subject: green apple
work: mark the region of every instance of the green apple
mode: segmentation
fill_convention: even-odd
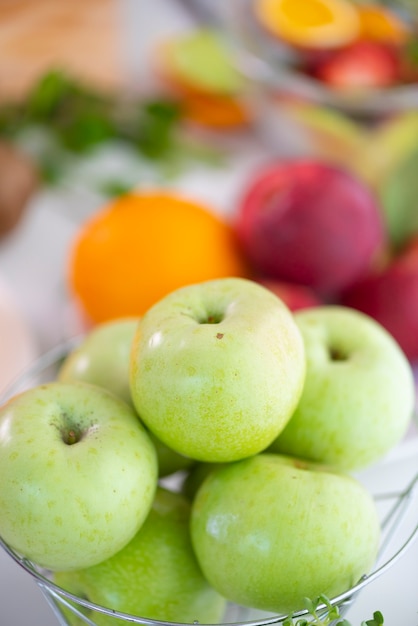
[[[164,478],[180,471],[187,470],[193,466],[196,461],[177,452],[165,444],[159,439],[152,432],[148,430],[149,436],[155,447],[158,461],[158,470],[159,478]]]
[[[157,483],[157,462],[155,449],[146,431],[131,408],[116,396],[98,387],[79,382],[71,383],[50,382],[27,390],[14,397],[0,409],[0,536],[15,550],[40,565],[53,570],[77,569],[95,564],[113,555],[132,539],[144,521],[151,507]]]
[[[295,319],[304,339],[307,362],[306,378],[303,393],[293,417],[271,447],[272,451],[298,456],[326,463],[347,470],[359,469],[377,461],[399,442],[405,433],[412,417],[415,400],[415,392],[412,368],[400,347],[389,333],[376,321],[364,314],[347,307],[331,305],[295,312]]]
[[[227,465],[210,473],[199,488],[192,505],[191,532],[193,546],[204,575],[213,587],[226,598],[242,605],[276,613],[288,614],[304,608],[304,597],[315,598],[322,594],[331,598],[351,588],[365,574],[369,572],[376,558],[380,535],[380,527],[374,500],[360,482],[351,476],[332,471],[324,466],[276,454],[262,453],[251,458]]]
[[[138,324],[138,318],[119,318],[110,321],[104,322],[92,328],[78,346],[66,357],[57,374],[57,379],[62,382],[80,381],[97,385],[110,391],[128,403],[134,408],[131,397],[129,378],[129,361],[132,344]],[[193,461],[169,448],[155,437],[152,433],[148,433],[157,451],[159,477],[163,477],[191,466]]]
[[[150,308],[140,320],[131,354],[130,384],[133,401],[139,415],[148,428],[169,447],[193,459],[210,462],[229,462],[253,455],[266,448],[278,435],[292,415],[301,395],[305,373],[305,359],[303,341],[292,314],[284,303],[268,289],[252,281],[239,278],[226,278],[189,285],[172,292]]]
[[[196,462],[195,465],[190,468],[185,475],[183,480],[181,483],[181,493],[190,501],[192,502],[200,486],[211,472],[225,465],[221,463],[214,463]]]
[[[189,529],[190,505],[182,495],[158,487],[152,508],[144,524],[128,545],[111,558],[93,567],[78,571],[56,573],[53,580],[61,587],[96,604],[129,614],[159,620],[192,623],[218,623],[222,617],[226,602],[208,583],[201,572],[192,548]],[[114,618],[97,612],[92,615],[87,609],[87,615],[99,626],[112,626],[115,622]],[[70,625],[83,624],[80,619],[66,612]]]
[[[129,361],[131,346],[138,323],[138,318],[120,318],[96,325],[88,332],[79,345],[66,357],[57,374],[57,379],[62,382],[71,382],[76,380],[98,385],[107,389],[133,406],[131,398],[129,382]]]
[[[387,117],[373,130],[369,132],[362,151],[357,153],[357,160],[356,171],[362,170],[364,176],[377,192],[387,179],[392,177],[397,168],[415,152],[417,145],[416,138],[418,134],[418,110],[410,109]]]
[[[289,103],[281,103],[281,108],[279,114],[284,116],[284,122],[289,121],[289,128],[295,124],[295,138],[301,133],[306,136],[309,152],[318,158],[343,167],[356,173],[359,156],[363,154],[369,143],[369,135],[361,125],[335,109],[304,102],[297,103],[293,101]]]

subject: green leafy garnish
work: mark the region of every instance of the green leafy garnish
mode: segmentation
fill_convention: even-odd
[[[384,619],[382,614],[380,611],[376,611],[373,615],[373,619],[364,621],[361,626],[382,626],[384,623]]]
[[[321,595],[313,600],[305,598],[305,608],[307,612],[307,616],[299,617],[290,616],[283,621],[282,626],[329,626],[334,623],[337,626],[352,626],[349,621],[341,617],[339,607],[331,604],[330,600],[325,595]],[[383,626],[384,622],[382,614],[378,611],[375,611],[371,620],[362,621],[361,626]]]
[[[151,158],[158,158],[161,154],[168,153],[172,145],[173,135],[173,129],[180,120],[181,116],[179,107],[171,102],[158,100],[145,103],[139,112],[138,127],[138,148],[147,156]]]
[[[47,185],[59,182],[73,160],[93,154],[104,145],[114,142],[125,145],[141,159],[161,168],[166,177],[179,172],[187,165],[200,161],[213,165],[220,162],[220,155],[213,149],[205,146],[200,149],[185,138],[183,131],[183,113],[179,103],[168,98],[129,99],[106,93],[97,92],[62,71],[53,69],[44,75],[21,102],[0,104],[0,136],[23,144],[34,128],[48,139],[35,148],[31,144],[32,155]],[[123,188],[129,187],[129,183],[123,179],[110,181],[108,187],[111,194],[118,193]]]
[[[122,181],[112,179],[107,181],[101,186],[101,190],[105,196],[111,197],[115,197],[123,195],[131,191],[131,185]]]

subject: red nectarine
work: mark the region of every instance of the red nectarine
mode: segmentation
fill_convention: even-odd
[[[322,296],[333,297],[368,273],[378,260],[386,246],[386,231],[380,206],[369,188],[352,174],[322,162],[302,159],[275,162],[256,174],[244,193],[237,210],[236,227],[244,252],[258,274],[263,277],[292,282],[309,286]]]

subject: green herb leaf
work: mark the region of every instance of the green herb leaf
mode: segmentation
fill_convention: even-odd
[[[117,197],[125,194],[132,190],[132,185],[129,184],[123,181],[113,180],[108,180],[105,184],[101,185],[101,190],[104,195],[108,197]]]
[[[158,100],[145,103],[140,112],[138,124],[137,145],[142,153],[152,159],[158,158],[160,155],[167,154],[172,146],[174,131],[181,117],[179,106],[175,103]]]
[[[382,626],[384,623],[384,619],[382,614],[380,611],[376,611],[373,615],[373,619],[362,622],[362,626]]]
[[[63,126],[57,128],[57,133],[64,147],[76,153],[84,153],[101,143],[111,139],[117,135],[117,131],[111,120],[101,115],[96,111],[92,110],[81,110]]]
[[[28,95],[24,111],[26,122],[37,123],[48,123],[57,113],[69,97],[73,97],[79,91],[77,86],[64,74],[57,70],[52,70],[43,76]]]
[[[80,81],[57,69],[53,69],[45,74],[34,86],[24,101],[0,104],[0,136],[19,142],[35,128],[41,131],[48,139],[41,150],[35,150],[34,157],[46,183],[50,184],[58,182],[63,178],[66,168],[81,155],[88,155],[101,146],[113,141],[118,141],[137,152],[139,157],[152,161],[153,167],[159,167],[165,179],[181,172],[186,166],[200,161],[210,165],[220,165],[220,155],[216,150],[194,141],[187,141],[182,132],[183,113],[179,104],[172,99],[123,100],[117,95],[100,93],[88,87]],[[120,185],[115,185],[110,181],[109,186],[110,193],[119,193]]]
[[[334,621],[339,618],[340,614],[338,606],[333,605],[326,595],[321,595],[313,600],[309,598],[304,598],[304,606],[309,614],[309,619],[304,618],[298,618],[290,616],[283,621],[283,626],[329,626],[333,623],[336,623],[336,626],[351,626],[351,623],[345,619],[341,619],[337,622]],[[383,615],[377,610],[373,615],[373,620],[362,621],[361,626],[383,626],[384,622]],[[325,609],[320,609],[324,614],[318,614],[319,608],[325,606]]]

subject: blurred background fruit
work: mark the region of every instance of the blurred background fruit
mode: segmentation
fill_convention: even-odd
[[[360,31],[360,20],[357,12],[352,3],[346,0],[294,0],[259,0],[253,4],[255,15],[266,30],[288,44],[306,48],[321,49],[334,48],[351,42],[357,37]]]
[[[242,73],[238,71],[232,55],[217,31],[209,28],[195,28],[183,34],[162,40],[155,52],[156,71],[170,95],[175,97],[181,105],[184,116],[197,124],[215,129],[228,129],[237,128],[247,125],[250,120],[250,113],[244,98],[246,83]]]
[[[214,210],[200,203],[170,192],[150,192],[127,193],[105,206],[83,223],[73,244],[68,267],[68,281],[71,292],[75,297],[89,320],[96,323],[118,317],[142,315],[151,305],[174,289],[192,283],[222,277],[247,275],[247,265],[237,245],[233,228],[226,220],[217,215]]]
[[[375,87],[402,82],[403,77],[401,69],[407,48],[414,35],[414,31],[408,20],[407,14],[394,6],[390,8],[374,2],[365,1],[360,3],[350,0],[256,0],[251,4],[261,34],[271,33],[278,46],[284,47],[291,66],[297,71],[308,75],[313,73],[316,79],[333,88],[352,88]]]
[[[359,310],[374,318],[384,326],[395,338],[411,361],[418,361],[418,236],[414,236],[400,253],[382,270],[373,274],[352,287],[342,298],[343,303]]]
[[[380,186],[380,198],[391,242],[394,248],[398,250],[405,246],[414,235],[418,235],[418,144],[414,152],[399,163],[397,167],[383,180]]]
[[[380,207],[370,189],[357,178],[343,170],[315,160],[277,160],[258,172],[246,186],[237,209],[236,226],[239,240],[257,276],[292,282],[310,287],[323,297],[333,297],[366,274],[378,263],[386,248],[386,234]]]
[[[235,37],[239,65],[252,81],[255,88],[250,94],[254,123],[269,146],[280,156],[324,156],[337,164],[343,161],[356,171],[358,161],[366,165],[362,168],[367,178],[368,166],[373,171],[371,146],[379,133],[394,117],[414,111],[418,106],[418,46],[413,2],[409,9],[396,2],[384,4],[366,0],[359,2],[347,0],[244,0],[225,10],[224,25]]]
[[[396,170],[418,147],[418,109],[413,109],[391,115],[370,128],[363,128],[357,124],[358,132],[362,133],[364,140],[362,145],[355,155],[351,152],[353,160],[351,165],[359,175],[377,191],[384,185],[386,180],[393,175]]]
[[[260,279],[258,282],[276,294],[280,299],[282,299],[292,312],[297,310],[322,305],[322,300],[321,299],[314,290],[308,287],[294,283],[271,279]]]
[[[399,62],[392,49],[383,43],[376,41],[360,40],[339,50],[325,61],[317,66],[315,73],[315,77],[327,85],[335,89],[351,89],[384,87],[396,83],[399,76]]]
[[[406,21],[401,19],[393,9],[378,2],[366,2],[364,3],[359,3],[356,7],[360,20],[360,38],[368,40],[378,41],[397,46],[405,43],[411,33],[411,29]]]

